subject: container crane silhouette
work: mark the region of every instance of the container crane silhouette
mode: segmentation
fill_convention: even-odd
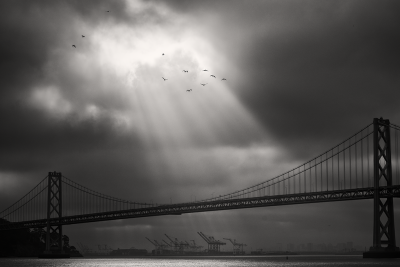
[[[220,247],[221,245],[225,245],[227,244],[219,240],[217,240],[212,236],[207,236],[203,233],[202,232],[198,232],[199,235],[207,242],[208,246],[208,251],[210,254],[217,253],[217,255],[220,251]]]
[[[235,239],[233,240],[229,238],[224,238],[222,239],[228,240],[232,243],[233,247],[233,255],[237,255],[241,254],[241,255],[245,254],[243,248],[244,246],[248,246],[246,244],[242,243],[237,243]]]

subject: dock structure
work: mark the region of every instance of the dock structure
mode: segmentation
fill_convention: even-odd
[[[226,245],[226,243],[219,240],[217,240],[212,236],[207,236],[203,233],[202,232],[198,232],[199,235],[207,242],[208,246],[208,253],[212,254],[216,253],[220,253],[220,249],[221,245]]]

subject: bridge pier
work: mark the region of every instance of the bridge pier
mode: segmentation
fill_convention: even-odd
[[[379,186],[392,186],[392,167],[391,154],[390,131],[390,124],[389,120],[377,119],[376,117],[373,122],[374,126],[373,140],[374,144],[374,154],[373,158],[374,162],[374,198],[373,229],[373,245],[369,251],[363,253],[363,258],[400,258],[400,254],[399,247],[396,246],[395,231],[394,217],[393,200],[393,196],[384,197],[380,195]],[[393,189],[387,189],[390,191]]]
[[[58,217],[61,223],[62,213],[62,174],[59,172],[49,172],[48,177],[48,190],[47,213],[47,223],[46,244],[46,248],[43,254],[39,254],[39,258],[68,258],[71,256],[63,251],[63,239],[62,224],[56,225],[50,225],[50,220],[53,214],[56,215],[53,217]]]

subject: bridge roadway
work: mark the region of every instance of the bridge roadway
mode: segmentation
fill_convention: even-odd
[[[124,219],[155,216],[178,215],[186,213],[205,212],[212,211],[272,206],[300,204],[341,201],[369,199],[373,199],[374,195],[374,187],[351,189],[291,194],[246,198],[218,200],[165,205],[160,205],[152,207],[88,214],[62,217],[61,221],[57,218],[51,219],[50,223],[52,226],[59,225],[65,225],[85,223],[102,221]],[[47,219],[27,221],[13,223],[9,223],[0,225],[0,230],[24,228],[41,228],[47,226]],[[379,193],[381,197],[400,197],[400,185],[379,187]]]

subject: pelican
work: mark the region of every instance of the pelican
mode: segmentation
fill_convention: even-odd
[[[82,35],[82,39],[83,38],[86,36]]]
[[[165,79],[164,77],[162,77],[164,81],[168,80],[169,79]]]
[[[77,47],[75,45],[71,45],[75,48]]]
[[[204,86],[208,83],[204,84],[200,84],[203,86]]]
[[[216,78],[216,76],[212,75],[209,76]]]
[[[222,80],[226,80],[224,77]]]

